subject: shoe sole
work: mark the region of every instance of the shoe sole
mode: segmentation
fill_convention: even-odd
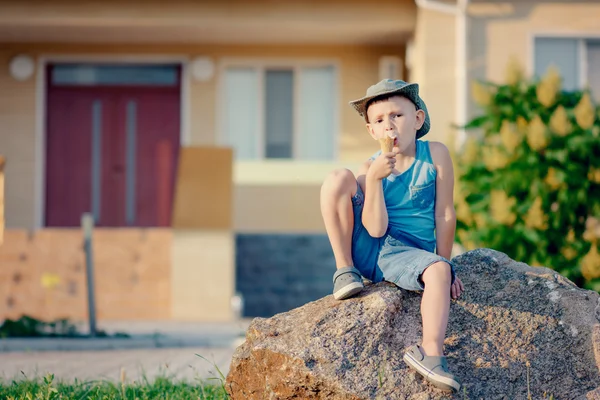
[[[406,363],[420,374],[427,380],[435,386],[439,388],[447,391],[458,392],[461,387],[459,383],[453,380],[436,374],[422,365],[409,354],[405,354],[403,358]]]
[[[361,292],[364,287],[364,285],[360,282],[355,282],[345,286],[332,294],[336,300],[342,300],[350,297],[360,292]]]

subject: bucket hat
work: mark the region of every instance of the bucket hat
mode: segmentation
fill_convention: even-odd
[[[367,105],[370,101],[379,97],[388,96],[395,94],[401,95],[409,99],[416,105],[417,109],[423,110],[425,117],[423,125],[417,132],[416,138],[418,139],[428,133],[430,129],[430,117],[426,105],[419,95],[419,85],[415,83],[408,83],[402,80],[397,80],[385,79],[369,87],[366,92],[366,96],[350,102],[350,104],[367,122]]]

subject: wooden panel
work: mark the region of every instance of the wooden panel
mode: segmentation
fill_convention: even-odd
[[[0,246],[3,242],[5,221],[4,220],[4,172],[5,160],[3,156],[0,156]]]
[[[176,181],[175,203],[172,226],[176,228],[223,229],[232,229],[232,150],[228,148],[206,147],[188,147],[181,148],[178,171]]]
[[[83,238],[79,229],[43,229],[31,234],[24,230],[6,230],[5,245],[0,247],[0,318],[17,318],[25,314],[45,320],[64,318],[79,321],[87,319],[87,293],[85,260],[82,248]],[[99,320],[154,320],[169,319],[171,310],[171,258],[172,232],[167,229],[100,229],[94,231],[94,269],[97,316]]]

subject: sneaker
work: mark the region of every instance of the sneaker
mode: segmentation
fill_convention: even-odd
[[[334,283],[333,295],[335,299],[340,300],[348,298],[362,291],[364,287],[361,274],[356,268],[351,266],[338,269],[333,276],[333,285]]]
[[[425,356],[420,346],[415,344],[408,349],[403,358],[407,365],[423,376],[427,380],[440,389],[448,391],[457,392],[460,390],[461,385],[457,378],[448,371],[446,357],[442,356]]]

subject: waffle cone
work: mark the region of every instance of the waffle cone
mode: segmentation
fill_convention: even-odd
[[[386,137],[384,138],[380,138],[379,140],[381,148],[382,153],[387,153],[392,152],[394,143],[394,139],[390,137]]]

